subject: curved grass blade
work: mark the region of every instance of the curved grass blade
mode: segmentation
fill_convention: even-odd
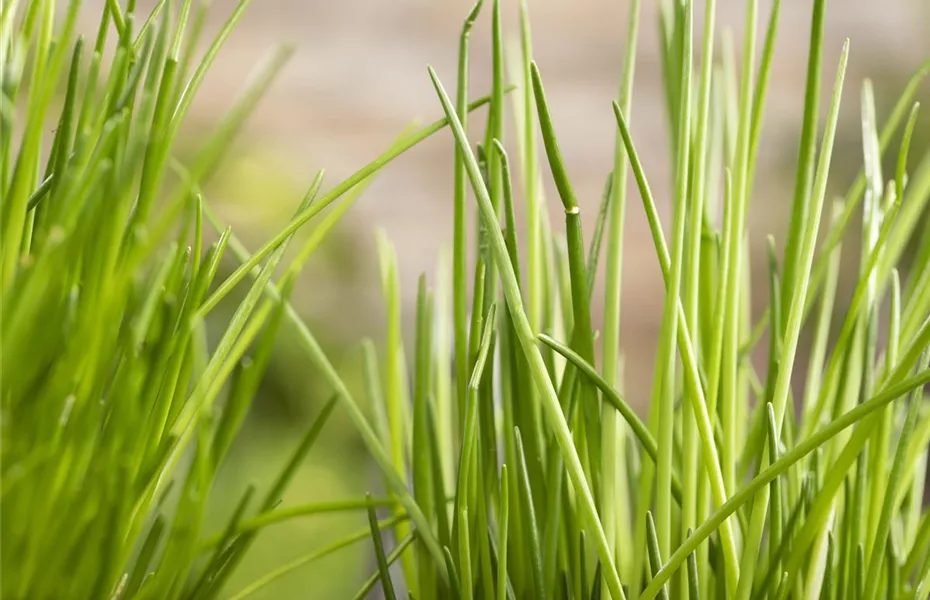
[[[651,573],[654,578],[656,574],[661,568],[662,564],[661,552],[657,535],[655,523],[651,511],[646,511],[647,550]],[[662,600],[668,600],[668,592],[664,586],[659,589],[658,597]]]
[[[394,145],[377,158],[350,176],[321,197],[310,207],[297,216],[281,231],[245,260],[217,289],[201,308],[201,315],[208,313],[223,298],[257,265],[295,231],[299,229],[330,204],[361,182],[377,172],[394,159],[448,125],[449,121],[448,117],[439,120],[421,129],[401,142]],[[468,109],[472,111],[490,102],[490,95],[469,103]]]
[[[605,379],[598,374],[596,369],[575,352],[566,346],[544,334],[539,334],[538,339],[566,359],[591,381],[601,392],[604,398],[623,418],[631,429],[643,448],[653,461],[657,460],[658,452],[658,445],[648,428],[641,420],[632,408],[627,404],[616,390],[607,384]],[[672,493],[676,500],[681,501],[682,495],[681,484],[677,474],[673,474],[671,484]]]
[[[590,306],[589,277],[586,260],[580,209],[564,163],[554,129],[545,93],[537,65],[533,62],[530,66],[540,128],[549,164],[565,212],[567,256],[572,314],[572,326],[571,345],[589,362],[594,363],[594,345]],[[600,470],[591,460],[599,461],[600,456],[598,428],[587,425],[596,423],[599,418],[595,413],[596,403],[588,399],[592,392],[586,382],[574,391],[582,403],[581,409],[583,416],[575,425],[583,442],[579,448],[579,452],[586,463],[596,492]]]
[[[460,600],[461,596],[461,585],[457,570],[454,562],[454,558],[448,546],[444,546],[443,548],[446,560],[446,565],[450,575],[451,585],[450,592],[452,600]]]
[[[238,522],[234,530],[234,534],[241,534],[262,529],[268,526],[292,520],[298,518],[309,517],[334,513],[349,512],[366,510],[369,506],[376,507],[393,508],[399,503],[396,499],[389,497],[373,498],[331,501],[305,504],[263,512],[255,517]],[[220,534],[206,539],[200,544],[203,549],[223,545],[223,538]]]
[[[241,600],[251,595],[284,576],[289,574],[298,569],[318,560],[326,557],[341,549],[370,538],[371,534],[371,527],[366,527],[356,533],[336,542],[298,558],[285,565],[274,570],[256,580],[235,594],[230,596],[230,600]],[[396,526],[400,522],[409,518],[405,515],[392,517],[378,522],[379,531]]]

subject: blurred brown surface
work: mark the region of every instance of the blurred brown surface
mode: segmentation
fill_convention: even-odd
[[[227,108],[255,64],[278,43],[295,44],[293,59],[259,107],[244,134],[249,146],[267,150],[303,186],[320,166],[327,168],[327,188],[377,155],[414,117],[432,121],[441,111],[425,70],[432,63],[450,92],[454,89],[458,36],[470,0],[341,0],[335,1],[255,0],[223,51],[196,104],[193,119],[208,124]],[[615,127],[609,101],[615,96],[627,27],[628,1],[589,0],[582,2],[530,0],[535,54],[540,66],[565,157],[590,226],[611,161]],[[450,243],[452,220],[451,188],[452,140],[444,131],[386,168],[350,213],[342,230],[361,246],[359,303],[346,302],[347,293],[323,280],[305,282],[304,296],[314,312],[342,314],[342,331],[353,338],[382,331],[373,230],[382,226],[397,246],[405,297],[412,306],[418,273],[434,271],[439,245]],[[784,231],[803,96],[811,1],[784,0],[760,155],[760,167],[750,216],[755,247],[764,242],[763,233]],[[836,62],[844,37],[852,39],[843,118],[857,117],[859,84],[864,76],[880,77],[888,68],[907,74],[929,55],[930,5],[926,0],[837,0],[829,2],[824,59],[824,89],[832,85]],[[631,193],[627,215],[623,337],[627,358],[628,389],[639,398],[648,387],[661,306],[661,280],[638,195]],[[634,135],[668,226],[668,175],[655,2],[644,0],[633,114]],[[490,74],[489,0],[472,36],[472,97],[486,93]],[[744,0],[718,0],[718,33],[733,28],[738,50],[744,26]],[[246,228],[273,198],[259,198],[233,221],[235,227]],[[215,30],[236,3],[231,0],[216,0],[207,32]],[[505,0],[505,33],[516,37],[515,1]],[[772,1],[761,1],[758,34],[762,38]],[[879,101],[892,102],[899,89],[878,89]],[[272,220],[282,224],[292,208],[286,204]],[[701,34],[703,15],[695,14],[696,36]],[[97,1],[88,3],[87,15],[95,14]],[[471,122],[483,126],[483,114]],[[557,200],[549,189],[550,206]]]

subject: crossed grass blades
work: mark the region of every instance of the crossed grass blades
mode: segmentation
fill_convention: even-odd
[[[430,69],[445,118],[404,132],[385,153],[325,193],[319,171],[285,230],[252,253],[218,220],[200,190],[289,52],[273,52],[193,159],[182,165],[172,151],[205,74],[250,2],[241,0],[205,53],[197,56],[207,5],[163,0],[142,20],[131,2],[106,1],[93,47],[74,34],[80,2],[37,1],[0,7],[3,82],[0,109],[2,352],[2,594],[22,598],[242,598],[346,545],[371,540],[378,568],[358,592],[418,598],[927,598],[930,593],[930,515],[923,507],[930,415],[925,403],[930,341],[930,151],[909,149],[918,114],[916,96],[930,61],[913,77],[883,124],[877,120],[872,84],[861,85],[862,171],[844,195],[835,196],[828,180],[850,46],[824,47],[825,0],[813,0],[807,78],[788,233],[781,252],[769,237],[768,306],[761,316],[750,314],[750,254],[747,227],[780,4],[774,1],[761,41],[757,1],[748,0],[740,61],[728,34],[718,48],[714,0],[704,2],[699,65],[695,63],[694,7],[689,0],[664,3],[660,15],[662,66],[673,172],[672,223],[664,229],[630,129],[641,0],[631,0],[616,102],[616,148],[592,236],[584,240],[579,203],[562,159],[539,70],[533,61],[527,4],[521,3],[517,43],[505,47],[500,0],[474,6],[462,29],[455,101]],[[394,249],[383,236],[378,241],[388,324],[385,346],[364,342],[367,403],[354,396],[287,300],[302,266],[378,171],[393,158],[449,125],[455,141],[453,255],[439,263],[434,292],[421,277],[412,360],[401,345],[400,294]],[[286,322],[333,394],[267,492],[247,488],[223,531],[200,530],[210,486],[257,393],[278,329]],[[631,186],[645,208],[666,290],[648,419],[642,422],[624,398],[619,340],[625,206]],[[346,410],[383,475],[386,497],[281,508],[278,500],[334,410]],[[263,527],[289,519],[349,510],[367,512],[370,527],[278,568],[240,591],[225,585]],[[491,95],[468,104],[469,31],[490,10],[493,74]],[[844,238],[859,227],[858,276],[848,306],[836,305]],[[205,318],[243,280],[249,288],[214,344],[208,344]],[[545,155],[565,216],[564,235],[549,222],[540,160]],[[489,104],[485,137],[474,148],[464,133],[470,110]],[[604,261],[603,330],[594,332],[591,310],[594,277]],[[803,385],[791,386],[803,330],[813,332]],[[296,230],[323,214],[301,249],[285,254]],[[472,196],[477,201],[479,226],[469,247],[466,222]],[[228,279],[217,281],[219,260],[233,256],[242,264]],[[834,82],[831,96],[820,99],[825,57]],[[516,140],[503,139],[507,116],[516,124]],[[526,223],[516,223],[514,204],[525,202]],[[765,339],[765,365],[750,360]]]

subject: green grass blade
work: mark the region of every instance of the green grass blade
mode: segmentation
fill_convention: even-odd
[[[799,268],[801,236],[804,230],[808,216],[815,166],[817,123],[819,116],[819,110],[826,0],[815,0],[812,13],[804,106],[794,193],[791,217],[785,248],[782,299],[783,306],[789,306],[795,285],[796,272]]]
[[[384,594],[385,600],[396,600],[394,589],[389,570],[389,563],[384,551],[384,547],[378,522],[374,507],[369,505],[367,509],[369,525],[373,542],[378,568],[378,574]],[[363,597],[368,594],[366,592],[356,596]],[[398,547],[406,547],[403,543]]]
[[[444,546],[443,548],[446,560],[446,565],[450,575],[451,581],[451,595],[455,600],[459,600],[461,597],[461,588],[462,588],[458,574],[451,551],[448,546]]]
[[[699,578],[697,559],[696,553],[692,552],[688,557],[687,561],[688,577],[688,592],[690,600],[700,600],[701,597],[700,592],[701,588]],[[688,536],[692,533],[689,531]]]
[[[466,216],[467,184],[463,157],[460,150],[456,144],[455,149],[454,178],[453,258],[453,300],[456,377],[458,414],[463,423],[464,419],[469,367],[468,353],[467,290],[467,236]],[[484,0],[478,0],[472,8],[463,25],[459,40],[458,76],[456,112],[464,127],[467,122],[468,111],[469,51],[470,31],[479,13]]]
[[[695,115],[693,168],[691,172],[691,194],[688,205],[689,224],[684,255],[688,262],[684,269],[686,277],[683,306],[688,325],[692,331],[700,331],[699,308],[701,303],[702,269],[707,272],[707,266],[702,263],[702,252],[704,216],[706,210],[713,165],[711,142],[711,103],[714,79],[713,72],[716,19],[716,0],[707,0],[705,8],[698,95]],[[682,468],[684,475],[684,496],[682,506],[681,529],[689,533],[697,524],[699,516],[699,480],[703,482],[698,465],[699,452],[697,427],[690,406],[685,402],[682,417]],[[697,572],[687,581],[688,597],[694,599],[698,597]],[[618,134],[617,144],[623,143]]]
[[[461,580],[461,595],[464,600],[470,600],[473,596],[472,560],[470,546],[470,530],[468,526],[468,512],[466,507],[462,507],[457,514],[457,521],[459,530],[463,532],[459,537],[459,562],[462,573]]]
[[[691,160],[690,147],[692,102],[691,81],[693,15],[691,2],[687,1],[680,7],[682,11],[680,26],[682,38],[678,41],[680,52],[680,74],[676,139],[682,140],[676,149],[675,190],[672,243],[670,261],[670,270],[663,309],[662,330],[659,345],[656,380],[661,376],[658,437],[659,445],[656,482],[657,499],[656,504],[658,547],[663,554],[670,553],[673,526],[670,489],[673,471],[673,454],[675,419],[675,387],[676,347],[679,318],[678,310],[680,303],[684,262],[686,208],[689,203],[690,164]]]
[[[653,578],[663,564],[660,547],[655,524],[651,511],[646,512],[647,549],[651,573]],[[663,600],[668,600],[668,592],[664,586],[658,591],[658,597]]]
[[[448,117],[437,121],[423,128],[400,143],[393,145],[387,151],[343,181],[321,197],[310,207],[297,216],[281,231],[245,260],[217,289],[201,309],[201,314],[206,314],[240,282],[257,265],[286,239],[329,205],[357,185],[378,171],[394,159],[448,125]],[[472,111],[490,102],[490,97],[484,97],[469,104],[468,109]]]
[[[262,512],[256,516],[237,523],[233,533],[240,534],[258,530],[272,525],[300,518],[344,512],[365,511],[369,506],[376,507],[392,508],[397,505],[397,501],[389,497],[380,498],[345,500],[330,501],[305,504]],[[202,549],[222,545],[222,537],[218,535],[205,539],[201,544]]]
[[[413,446],[422,450],[412,453],[412,479],[414,496],[422,511],[431,519],[434,512],[433,468],[432,463],[439,458],[429,452],[429,430],[431,426],[428,411],[430,399],[430,377],[432,366],[430,358],[432,329],[430,320],[432,299],[431,293],[427,291],[425,275],[420,276],[418,289],[417,306],[416,348],[412,434]],[[418,595],[429,597],[438,592],[436,578],[426,544],[417,553],[417,572],[420,584],[415,588]]]
[[[366,526],[363,530],[329,545],[300,557],[283,566],[276,569],[256,580],[238,592],[230,596],[230,600],[241,600],[259,591],[275,581],[309,564],[326,557],[344,548],[371,537],[371,528]],[[395,516],[378,522],[378,529],[383,530],[393,527],[399,522],[407,518],[406,516]]]
[[[815,337],[810,353],[808,370],[810,374],[806,382],[804,392],[804,404],[802,410],[802,423],[806,424],[814,420],[812,414],[821,414],[823,409],[815,404],[821,396],[821,390],[823,365],[827,347],[830,327],[833,315],[842,254],[842,246],[838,245],[831,250],[831,257],[817,320]],[[843,210],[841,201],[833,204],[831,222],[835,222]],[[826,402],[827,398],[825,394],[822,399]]]
[[[565,213],[567,254],[571,295],[572,325],[571,343],[587,361],[594,362],[594,344],[590,310],[589,281],[579,206],[567,172],[555,134],[549,109],[538,68],[534,62],[531,66],[533,86],[541,131],[548,160]],[[594,414],[595,404],[586,400],[591,394],[591,388],[585,383],[575,392],[581,399],[584,417],[576,424],[585,440],[579,451],[588,468],[589,477],[598,476],[600,470],[592,462],[600,459],[598,428],[585,426],[585,422],[593,424],[600,418]],[[596,493],[598,481],[595,477],[592,483]]]
[[[912,108],[902,138],[897,164],[895,182],[895,198],[904,199],[905,182],[909,151],[917,119],[920,103],[916,101]]]
[[[516,475],[519,481],[519,502],[524,516],[523,520],[526,525],[527,542],[529,549],[530,560],[532,564],[533,596],[545,600],[547,593],[543,576],[543,567],[540,540],[529,478],[527,470],[526,459],[524,452],[521,432],[517,428],[514,432],[516,444],[518,462]]]
[[[784,512],[783,506],[783,500],[779,478],[775,477],[770,485],[771,509],[769,519],[769,531],[770,557],[775,557],[783,535],[782,529],[783,525],[782,521]],[[766,410],[765,414],[767,429],[768,452],[773,461],[777,461],[781,455],[777,424],[773,407],[770,401],[765,405]],[[779,563],[777,560],[769,564],[769,570],[779,570]]]
[[[509,493],[510,489],[507,465],[505,463],[501,468],[501,473],[500,477],[501,485],[501,509],[499,523],[498,554],[498,566],[496,600],[506,600],[508,579],[507,580],[508,552],[508,544],[510,509]]]

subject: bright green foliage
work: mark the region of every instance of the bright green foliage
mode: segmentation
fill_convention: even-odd
[[[632,107],[640,1],[632,0],[615,118],[615,153],[600,207],[577,199],[558,142],[559,111],[547,103],[542,70],[533,61],[527,2],[520,2],[519,44],[508,47],[502,0],[475,4],[462,30],[455,102],[429,69],[445,117],[422,129],[405,132],[385,153],[324,193],[321,170],[283,231],[252,254],[219,222],[199,190],[288,53],[275,52],[191,163],[181,166],[172,152],[197,88],[249,0],[241,0],[199,63],[194,55],[205,12],[188,0],[162,0],[139,28],[133,2],[107,1],[93,50],[73,35],[80,2],[37,1],[0,7],[3,78],[0,117],[2,349],[1,593],[12,598],[216,598],[264,525],[342,510],[367,511],[369,527],[278,568],[231,596],[239,599],[349,544],[371,540],[377,568],[357,596],[379,589],[386,598],[720,598],[927,598],[930,593],[930,515],[922,507],[930,429],[925,390],[930,380],[930,235],[925,217],[930,196],[930,149],[909,147],[919,113],[914,99],[930,63],[916,74],[883,124],[876,114],[876,91],[866,80],[856,107],[845,73],[851,46],[824,47],[826,0],[813,2],[807,79],[788,232],[782,247],[770,237],[766,277],[757,279],[748,231],[767,91],[781,5],[774,1],[760,45],[757,0],[748,0],[740,64],[727,36],[716,57],[715,2],[665,1],[659,14],[672,170],[672,222],[663,225],[637,146]],[[432,292],[425,276],[420,279],[413,346],[403,349],[398,267],[390,241],[380,239],[382,284],[388,309],[387,346],[364,345],[366,412],[287,299],[304,262],[382,166],[448,125],[455,143],[453,251]],[[247,489],[224,531],[200,531],[210,486],[254,398],[278,331],[286,322],[333,394],[268,492]],[[665,289],[649,416],[641,421],[623,394],[620,303],[629,176],[645,211]],[[279,498],[335,410],[346,410],[384,478],[385,497],[277,509]],[[861,113],[863,168],[848,192],[832,203],[831,159],[841,106]],[[469,31],[483,20],[492,25],[491,96],[468,104]],[[856,284],[848,299],[836,295],[844,244],[861,214]],[[208,337],[205,317],[243,280],[249,286],[227,323]],[[293,259],[281,264],[295,232],[341,197]],[[473,146],[463,127],[470,110],[490,104],[484,138]],[[750,311],[751,281],[766,280],[769,304],[756,323]],[[545,199],[540,157],[547,158],[560,203]],[[565,209],[564,236],[549,223],[547,202]],[[225,282],[215,280],[223,256],[242,264]],[[469,249],[466,215],[473,195],[479,218]],[[601,262],[606,266],[605,298],[591,298]],[[586,244],[580,214],[590,210],[598,219]],[[703,47],[695,49],[695,15],[702,15]],[[604,306],[603,331],[595,331],[594,306]],[[205,218],[220,234],[206,249]],[[503,138],[510,118],[516,126],[515,144]]]
[[[396,156],[443,127],[445,120],[406,134],[380,157],[318,199],[324,175],[319,172],[298,204],[291,229],[235,274],[222,291],[250,275],[250,288],[220,330],[208,332],[206,315],[222,296],[214,291],[221,261],[236,257],[246,262],[251,255],[209,209],[200,191],[230,142],[290,53],[279,48],[262,64],[230,111],[187,164],[178,163],[173,150],[195,95],[213,61],[250,2],[240,0],[202,56],[195,55],[208,5],[187,0],[159,2],[143,21],[135,14],[134,3],[106,2],[93,48],[75,34],[81,1],[38,0],[30,3],[4,2],[0,8],[0,41],[2,82],[0,142],[2,337],[2,478],[0,482],[2,569],[0,595],[15,598],[214,598],[229,595],[221,591],[261,528],[292,518],[382,506],[397,510],[396,518],[372,526],[385,527],[411,518],[421,528],[427,522],[397,473],[385,462],[387,479],[410,512],[392,498],[277,508],[283,493],[341,399],[364,431],[365,418],[287,299],[302,266],[377,171]],[[276,333],[289,320],[336,391],[266,493],[247,488],[224,530],[216,535],[200,529],[212,483],[242,425],[269,361]],[[343,202],[322,221],[284,269],[278,270],[294,232],[322,208],[345,195]],[[303,565],[368,536],[364,534],[327,546],[296,562]],[[425,533],[417,537],[441,559],[440,545]],[[279,575],[273,573],[250,587],[254,591]],[[204,227],[216,226],[218,238]]]
[[[487,138],[474,149],[437,74],[429,70],[456,142],[456,254],[462,262],[462,179],[470,182],[479,212],[475,278],[466,277],[459,261],[452,285],[462,295],[470,280],[478,281],[469,328],[459,299],[455,315],[457,385],[431,379],[434,389],[457,389],[459,458],[452,544],[446,553],[450,581],[418,579],[416,597],[698,598],[912,597],[930,569],[930,527],[921,506],[928,441],[923,388],[930,380],[930,298],[925,294],[929,235],[917,229],[929,198],[926,161],[909,173],[907,155],[930,156],[927,148],[909,148],[918,108],[913,99],[927,68],[917,74],[884,125],[876,120],[872,85],[866,80],[862,92],[863,172],[843,199],[825,211],[850,46],[824,48],[825,1],[815,1],[794,203],[783,256],[769,237],[769,305],[755,324],[750,318],[750,277],[755,265],[747,232],[764,110],[781,5],[773,3],[761,44],[757,39],[758,2],[749,0],[740,63],[724,44],[723,68],[714,68],[715,2],[694,6],[688,0],[666,3],[660,13],[673,171],[673,221],[663,228],[629,120],[640,3],[631,2],[627,52],[618,103],[616,163],[600,208],[577,201],[557,142],[558,113],[548,108],[541,71],[531,59],[527,7],[521,2],[521,56],[509,58],[519,88],[514,92],[519,180],[513,179],[500,129],[500,98],[492,95]],[[644,424],[621,393],[619,300],[626,179],[631,172],[644,206],[666,288],[650,415]],[[838,331],[831,327],[843,240],[859,207],[863,218],[857,285]],[[603,366],[596,366],[591,294],[605,232],[607,273]],[[538,131],[566,219],[564,238],[549,227],[534,132]],[[792,390],[806,324],[816,330],[803,389]],[[584,243],[579,213],[598,209],[591,245]],[[693,14],[704,15],[701,65],[695,64]],[[900,277],[898,267],[912,238],[920,261]],[[408,456],[416,458],[437,450],[414,437],[405,439]],[[446,512],[430,498],[432,528],[442,540]],[[453,315],[437,305],[428,326],[445,331]],[[831,66],[832,94],[821,103],[824,58]],[[430,404],[412,402],[411,424],[431,414]],[[525,202],[526,229],[514,222],[513,203]],[[495,3],[492,25],[495,61],[501,29]],[[458,82],[467,81],[467,45],[463,43]],[[752,360],[761,339],[767,339],[767,362]],[[898,169],[886,180],[880,167],[890,155]],[[451,370],[439,367],[433,375],[453,378]],[[827,107],[825,124],[818,126],[821,104]],[[385,431],[384,447],[399,443]],[[900,147],[888,147],[903,128]],[[530,238],[522,246],[515,231]]]

